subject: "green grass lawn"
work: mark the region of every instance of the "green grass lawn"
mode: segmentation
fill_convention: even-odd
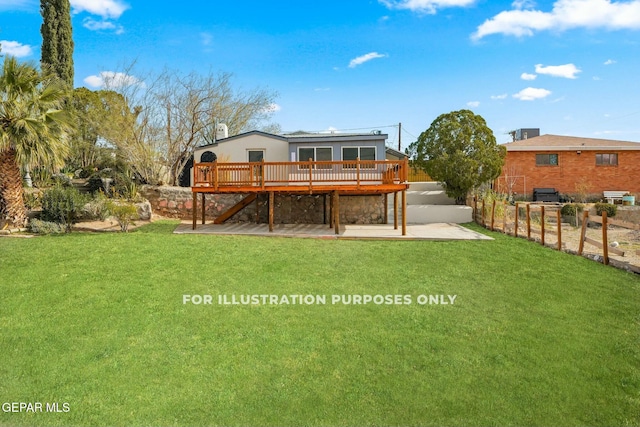
[[[490,232],[495,241],[357,241],[171,234],[176,223],[162,222],[128,234],[79,234],[24,239],[0,238],[0,402],[69,403],[69,412],[0,413],[0,425],[445,425],[637,426],[640,422],[640,277],[522,240]],[[327,295],[326,305],[218,305],[218,294]],[[411,305],[331,305],[330,295],[410,295]],[[454,305],[418,305],[419,295],[457,295]],[[182,304],[183,294],[213,295],[213,305]]]

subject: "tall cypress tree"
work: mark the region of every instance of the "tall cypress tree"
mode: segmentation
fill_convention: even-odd
[[[52,70],[64,81],[73,88],[74,78],[73,53],[74,45],[73,41],[69,0],[41,0],[41,14],[43,18],[43,23],[41,27],[41,33],[43,40],[42,47],[41,64],[50,66]]]

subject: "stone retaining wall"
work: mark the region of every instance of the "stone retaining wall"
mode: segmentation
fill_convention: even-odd
[[[292,195],[276,194],[274,201],[274,223],[289,224],[303,223],[308,224],[324,224],[325,214],[328,221],[330,199],[324,195]],[[191,219],[193,205],[191,189],[182,187],[158,186],[141,186],[140,194],[150,202],[154,213],[167,217],[183,219]],[[341,196],[339,201],[340,209],[340,221],[344,224],[380,224],[384,222],[385,205],[383,195],[369,195],[365,196]],[[207,194],[206,199],[205,216],[207,220],[212,220],[243,199],[247,194]],[[226,222],[256,222],[256,204],[258,208],[260,222],[264,223],[268,222],[268,195],[261,193],[258,197],[258,203],[253,202],[231,218]],[[198,216],[200,219],[200,207],[198,207]],[[202,197],[198,196],[198,205]]]

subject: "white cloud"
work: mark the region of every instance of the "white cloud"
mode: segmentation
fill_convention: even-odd
[[[537,76],[536,74],[522,73],[520,77],[521,77],[522,80],[534,80],[538,77]]]
[[[32,46],[22,44],[16,41],[0,40],[0,48],[2,53],[10,55],[19,58],[30,56],[33,52]]]
[[[501,12],[478,27],[476,32],[472,35],[472,39],[477,40],[492,34],[501,34],[521,37],[526,36],[531,36],[538,31],[554,30],[561,31],[576,28],[603,28],[611,30],[628,29],[640,29],[640,0],[623,1],[601,0],[557,0],[554,4],[551,12],[544,12],[539,10],[514,8],[513,10]]]
[[[144,86],[144,82],[133,76],[125,74],[125,73],[109,71],[103,71],[96,75],[92,75],[85,78],[84,81],[88,86],[99,88],[116,88],[137,85]]]
[[[524,101],[531,101],[544,98],[548,96],[553,92],[545,89],[528,87],[513,95],[513,97]]]
[[[512,6],[515,9],[521,10],[524,9],[531,9],[535,6],[535,2],[531,0],[517,0],[513,1]]]
[[[490,98],[493,100],[499,100],[506,99],[508,96],[509,95],[505,93],[505,94],[496,95],[492,95]]]
[[[387,55],[376,53],[378,52],[372,52],[358,57],[351,60],[349,64],[349,68],[354,68],[366,62],[370,61],[374,59],[387,57]]]
[[[83,20],[83,27],[84,27],[92,31],[112,31],[117,34],[121,34],[124,32],[124,28],[120,25],[116,25],[114,22],[107,20],[96,21],[90,17],[88,17]]]
[[[582,71],[573,64],[567,64],[556,66],[544,66],[541,64],[536,64],[535,69],[536,73],[540,74],[549,75],[555,77],[561,77],[571,79],[577,78],[576,74]]]
[[[279,104],[275,103],[271,103],[266,109],[266,112],[269,113],[274,113],[278,112],[282,110],[282,108]]]
[[[27,10],[36,9],[37,11],[38,4],[37,0],[0,0],[0,10]]]
[[[122,1],[120,0],[70,0],[70,3],[73,8],[73,13],[75,14],[83,12],[87,12],[91,14],[100,16],[105,19],[118,19],[130,6]]]
[[[476,0],[379,0],[380,3],[391,9],[404,9],[422,13],[434,14],[439,9],[453,7],[465,7],[470,6],[475,3]]]
[[[609,59],[603,63],[605,64],[603,65],[611,65],[616,63],[616,61],[611,59]]]
[[[480,103],[479,101],[471,101],[466,103],[467,106],[473,108],[477,107],[481,104]]]

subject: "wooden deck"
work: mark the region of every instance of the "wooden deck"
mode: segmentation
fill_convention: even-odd
[[[270,231],[273,227],[273,203],[275,193],[294,194],[323,194],[330,197],[330,227],[335,227],[335,232],[339,234],[339,195],[349,195],[394,194],[394,225],[397,230],[398,192],[402,193],[402,206],[406,206],[406,190],[408,186],[408,173],[409,169],[407,160],[393,161],[362,161],[358,159],[354,161],[318,161],[286,162],[196,163],[193,169],[193,229],[196,229],[198,194],[202,194],[202,224],[205,224],[205,194],[236,193],[263,193],[269,195],[269,219]],[[403,235],[406,235],[406,220],[403,207],[402,224]]]

